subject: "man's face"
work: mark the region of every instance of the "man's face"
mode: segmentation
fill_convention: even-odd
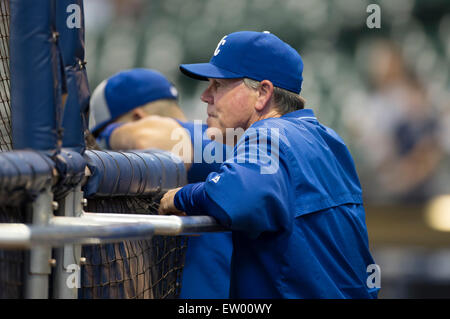
[[[255,91],[247,87],[244,83],[242,79],[209,79],[209,86],[201,96],[201,100],[207,104],[207,124],[209,128],[216,128],[220,130],[225,138],[226,128],[241,128],[245,130],[252,124],[252,120],[255,114],[254,106],[256,99],[256,95]]]

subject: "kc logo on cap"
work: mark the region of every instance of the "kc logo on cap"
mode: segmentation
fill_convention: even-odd
[[[228,36],[224,36],[218,44],[216,50],[214,52],[214,56],[217,56],[219,54],[220,50],[220,48],[219,50],[220,46],[225,44],[226,42],[225,38]]]
[[[239,31],[225,36],[219,41],[211,59],[208,63],[188,64],[184,64],[180,65],[181,71],[188,76],[201,80],[208,80],[208,78],[249,78],[257,81],[268,80],[272,82],[274,86],[288,90],[298,94],[301,91],[303,66],[303,62],[298,52],[289,45],[274,35],[267,31],[262,32],[246,31]]]

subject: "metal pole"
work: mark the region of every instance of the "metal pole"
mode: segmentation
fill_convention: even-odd
[[[19,223],[10,223],[0,224],[0,249],[31,249],[44,246],[59,247],[69,244],[96,244],[113,243],[128,240],[136,240],[144,238],[149,238],[154,235],[154,228],[152,224],[130,223],[105,223],[102,225],[94,225],[90,223],[82,222],[63,225],[56,225],[36,226]],[[77,220],[83,221],[80,217]]]
[[[22,249],[31,247],[31,231],[29,226],[25,224],[21,223],[6,223],[4,224],[0,224],[0,248],[13,249]]]
[[[55,251],[56,267],[54,275],[53,294],[52,298],[61,299],[77,299],[78,295],[78,288],[80,288],[80,272],[81,245],[68,244],[61,248],[56,248]],[[67,195],[64,199],[60,201],[59,214],[60,215],[71,217],[77,217],[81,215],[82,211],[82,202],[83,194],[79,185],[69,193]]]
[[[25,298],[30,299],[48,299],[48,288],[49,276],[51,272],[50,262],[51,258],[51,247],[44,246],[42,247],[35,247],[30,250],[25,265],[27,270],[25,277]],[[47,225],[52,213],[53,194],[51,191],[51,187],[47,187],[44,192],[41,193],[32,204],[31,210],[33,225]]]
[[[156,215],[128,214],[96,213],[83,213],[80,218],[74,218],[54,217],[49,223],[53,225],[99,225],[123,223],[136,223],[153,225],[155,229],[155,235],[183,235],[196,233],[229,231],[228,229],[218,224],[214,218],[209,216],[189,216],[183,217],[172,215],[168,216]]]

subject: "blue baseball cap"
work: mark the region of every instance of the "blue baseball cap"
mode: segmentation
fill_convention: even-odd
[[[173,84],[163,75],[159,72],[154,70],[138,68],[129,70],[122,71],[101,82],[96,88],[93,93],[90,100],[90,129],[94,134],[98,130],[127,112],[151,102],[162,99],[178,99],[178,93]]]
[[[208,80],[208,78],[220,78],[224,79],[239,78],[249,78],[257,81],[268,80],[272,82],[275,86],[299,94],[301,90],[302,81],[303,63],[301,57],[297,51],[276,36],[266,31],[262,32],[246,31],[240,31],[224,36],[219,42],[209,63],[187,64],[180,65],[180,70],[186,75],[193,78],[201,80]]]

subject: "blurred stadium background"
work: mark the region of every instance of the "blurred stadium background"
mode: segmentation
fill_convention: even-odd
[[[289,43],[301,53],[305,63],[303,95],[323,123],[335,129],[347,142],[355,159],[364,189],[370,242],[376,261],[381,267],[381,298],[450,298],[450,292],[450,2],[446,0],[399,0],[393,1],[341,0],[337,1],[325,0],[211,0],[207,1],[189,0],[85,0],[86,48],[87,71],[91,90],[102,80],[120,70],[135,67],[157,68],[179,87],[182,108],[190,119],[205,119],[204,104],[198,99],[205,85],[185,78],[178,70],[178,64],[208,60],[218,40],[225,34],[239,30],[268,30]],[[381,7],[381,29],[369,29],[366,25],[367,7],[372,2]]]

